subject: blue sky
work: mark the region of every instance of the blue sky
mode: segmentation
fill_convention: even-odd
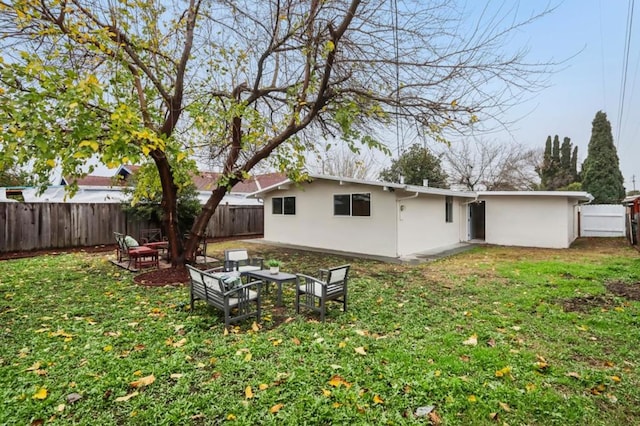
[[[610,122],[627,191],[633,189],[632,176],[635,175],[635,188],[640,190],[640,10],[640,2],[635,5],[624,107],[621,122],[619,115],[619,110],[628,6],[628,0],[563,0],[555,11],[530,25],[521,35],[522,39],[515,39],[513,47],[526,41],[530,48],[530,58],[543,61],[551,58],[558,60],[569,58],[564,67],[550,77],[548,87],[531,99],[508,113],[513,118],[526,115],[514,125],[511,132],[491,136],[498,139],[506,138],[533,147],[543,147],[547,136],[558,134],[561,138],[570,137],[574,145],[579,147],[579,162],[583,161],[587,154],[587,148],[591,133],[591,123],[598,109],[606,112]]]

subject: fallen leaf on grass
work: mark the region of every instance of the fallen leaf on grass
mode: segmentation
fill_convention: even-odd
[[[501,402],[499,402],[499,406],[506,412],[510,412],[511,410],[508,404]]]
[[[437,426],[441,424],[443,422],[437,413],[437,412],[433,411],[428,414],[431,424],[434,426]]]
[[[172,346],[178,348],[178,347],[182,347],[187,341],[187,340],[185,337],[177,342],[173,343]]]
[[[33,399],[42,400],[46,399],[48,395],[48,391],[47,391],[46,387],[40,387],[32,397]]]
[[[254,397],[254,392],[253,394],[252,388],[251,386],[247,386],[245,389],[245,397],[248,399],[250,399]]]
[[[68,395],[67,395],[66,399],[69,404],[72,404],[76,402],[81,399],[82,399],[82,395],[81,395],[78,393],[72,393]]]
[[[132,393],[125,396],[119,397],[118,397],[114,400],[117,402],[123,402],[127,401],[132,398],[140,394],[136,391]]]
[[[464,345],[469,345],[473,346],[477,345],[477,335],[475,334],[473,334],[466,340],[461,343]]]
[[[359,354],[362,355],[367,355],[366,351],[364,347],[356,347],[358,348],[354,348],[354,351]]]
[[[270,411],[271,414],[275,414],[279,412],[284,406],[282,403],[280,403],[271,407],[269,411]]]
[[[618,383],[621,382],[621,378],[618,376],[611,376],[611,378],[614,382]]]
[[[349,383],[340,376],[338,375],[334,375],[330,380],[328,384],[334,387],[339,387],[343,385],[347,388],[351,388],[351,384]]]
[[[296,345],[300,345],[301,343],[301,341],[299,339],[294,337],[293,339],[292,337],[292,342]]]
[[[38,362],[36,362],[30,367],[25,370],[26,371],[34,371],[40,369],[41,364],[38,360]]]
[[[178,379],[184,376],[183,375],[183,374],[178,373],[174,373],[170,375],[170,378],[173,379]]]
[[[579,373],[575,372],[569,372],[565,374],[568,377],[572,377],[578,379],[582,378],[581,377]]]
[[[155,377],[152,373],[151,375],[143,377],[137,380],[130,383],[130,386],[137,388],[139,388],[150,385],[151,384],[155,381]]]
[[[262,390],[266,390],[269,386],[270,385],[266,384],[263,383],[259,385],[259,390],[264,391]]]
[[[498,377],[510,376],[511,374],[511,367],[509,366],[507,366],[495,372],[495,376]]]
[[[384,402],[384,401],[380,396],[376,394],[373,398],[373,402],[377,404],[383,404]]]
[[[66,404],[60,404],[56,407],[56,411],[61,412],[63,412],[66,406],[64,405]]]
[[[252,329],[254,332],[258,332],[260,330],[260,326],[254,321],[252,325]]]

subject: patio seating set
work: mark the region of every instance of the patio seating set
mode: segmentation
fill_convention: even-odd
[[[150,228],[140,230],[140,240],[138,241],[132,237],[118,232],[114,232],[114,236],[117,243],[117,261],[120,265],[127,261],[126,269],[136,270],[148,267],[152,267],[159,268],[160,255],[164,255],[166,260],[170,260],[169,243],[163,235],[161,228]],[[199,240],[197,251],[197,255],[203,257],[207,261],[206,255],[207,245],[207,235],[205,234]],[[185,234],[185,240],[190,237]]]
[[[193,311],[195,300],[202,300],[220,310],[224,313],[225,328],[231,324],[253,316],[260,322],[262,288],[265,284],[267,292],[270,283],[277,284],[277,303],[282,306],[282,284],[293,281],[296,290],[295,305],[296,313],[300,313],[302,307],[320,314],[321,321],[325,322],[327,302],[333,301],[342,303],[343,311],[347,311],[347,284],[350,265],[344,265],[319,271],[319,277],[314,277],[303,274],[294,274],[282,272],[273,273],[264,268],[264,261],[260,258],[250,258],[246,249],[225,250],[224,266],[206,270],[201,270],[187,264],[190,277],[190,306]]]
[[[168,252],[168,242],[163,240],[160,229],[148,229],[142,231],[141,244],[132,237],[118,232],[113,232],[117,243],[117,258],[119,263],[128,261],[127,269],[139,269],[150,266],[159,267],[159,253],[162,251]]]

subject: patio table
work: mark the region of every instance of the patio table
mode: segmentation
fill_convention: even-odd
[[[282,284],[286,282],[295,282],[297,278],[296,275],[288,273],[280,272],[276,274],[271,273],[269,270],[258,270],[254,271],[248,271],[244,273],[246,276],[251,277],[257,279],[263,280],[268,290],[268,283],[272,282],[278,285],[277,304],[282,307]]]

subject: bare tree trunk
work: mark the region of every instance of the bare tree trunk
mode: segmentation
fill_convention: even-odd
[[[209,198],[198,216],[191,229],[184,251],[184,260],[188,263],[193,263],[195,260],[198,244],[205,233],[207,226],[217,207],[220,203],[227,191],[226,187],[217,187]]]
[[[162,222],[168,238],[170,256],[173,268],[184,264],[183,249],[182,239],[179,233],[177,213],[177,187],[174,182],[173,176],[169,162],[163,152],[159,151],[154,151],[150,154],[156,165],[160,178],[163,194],[161,204],[163,212]]]

